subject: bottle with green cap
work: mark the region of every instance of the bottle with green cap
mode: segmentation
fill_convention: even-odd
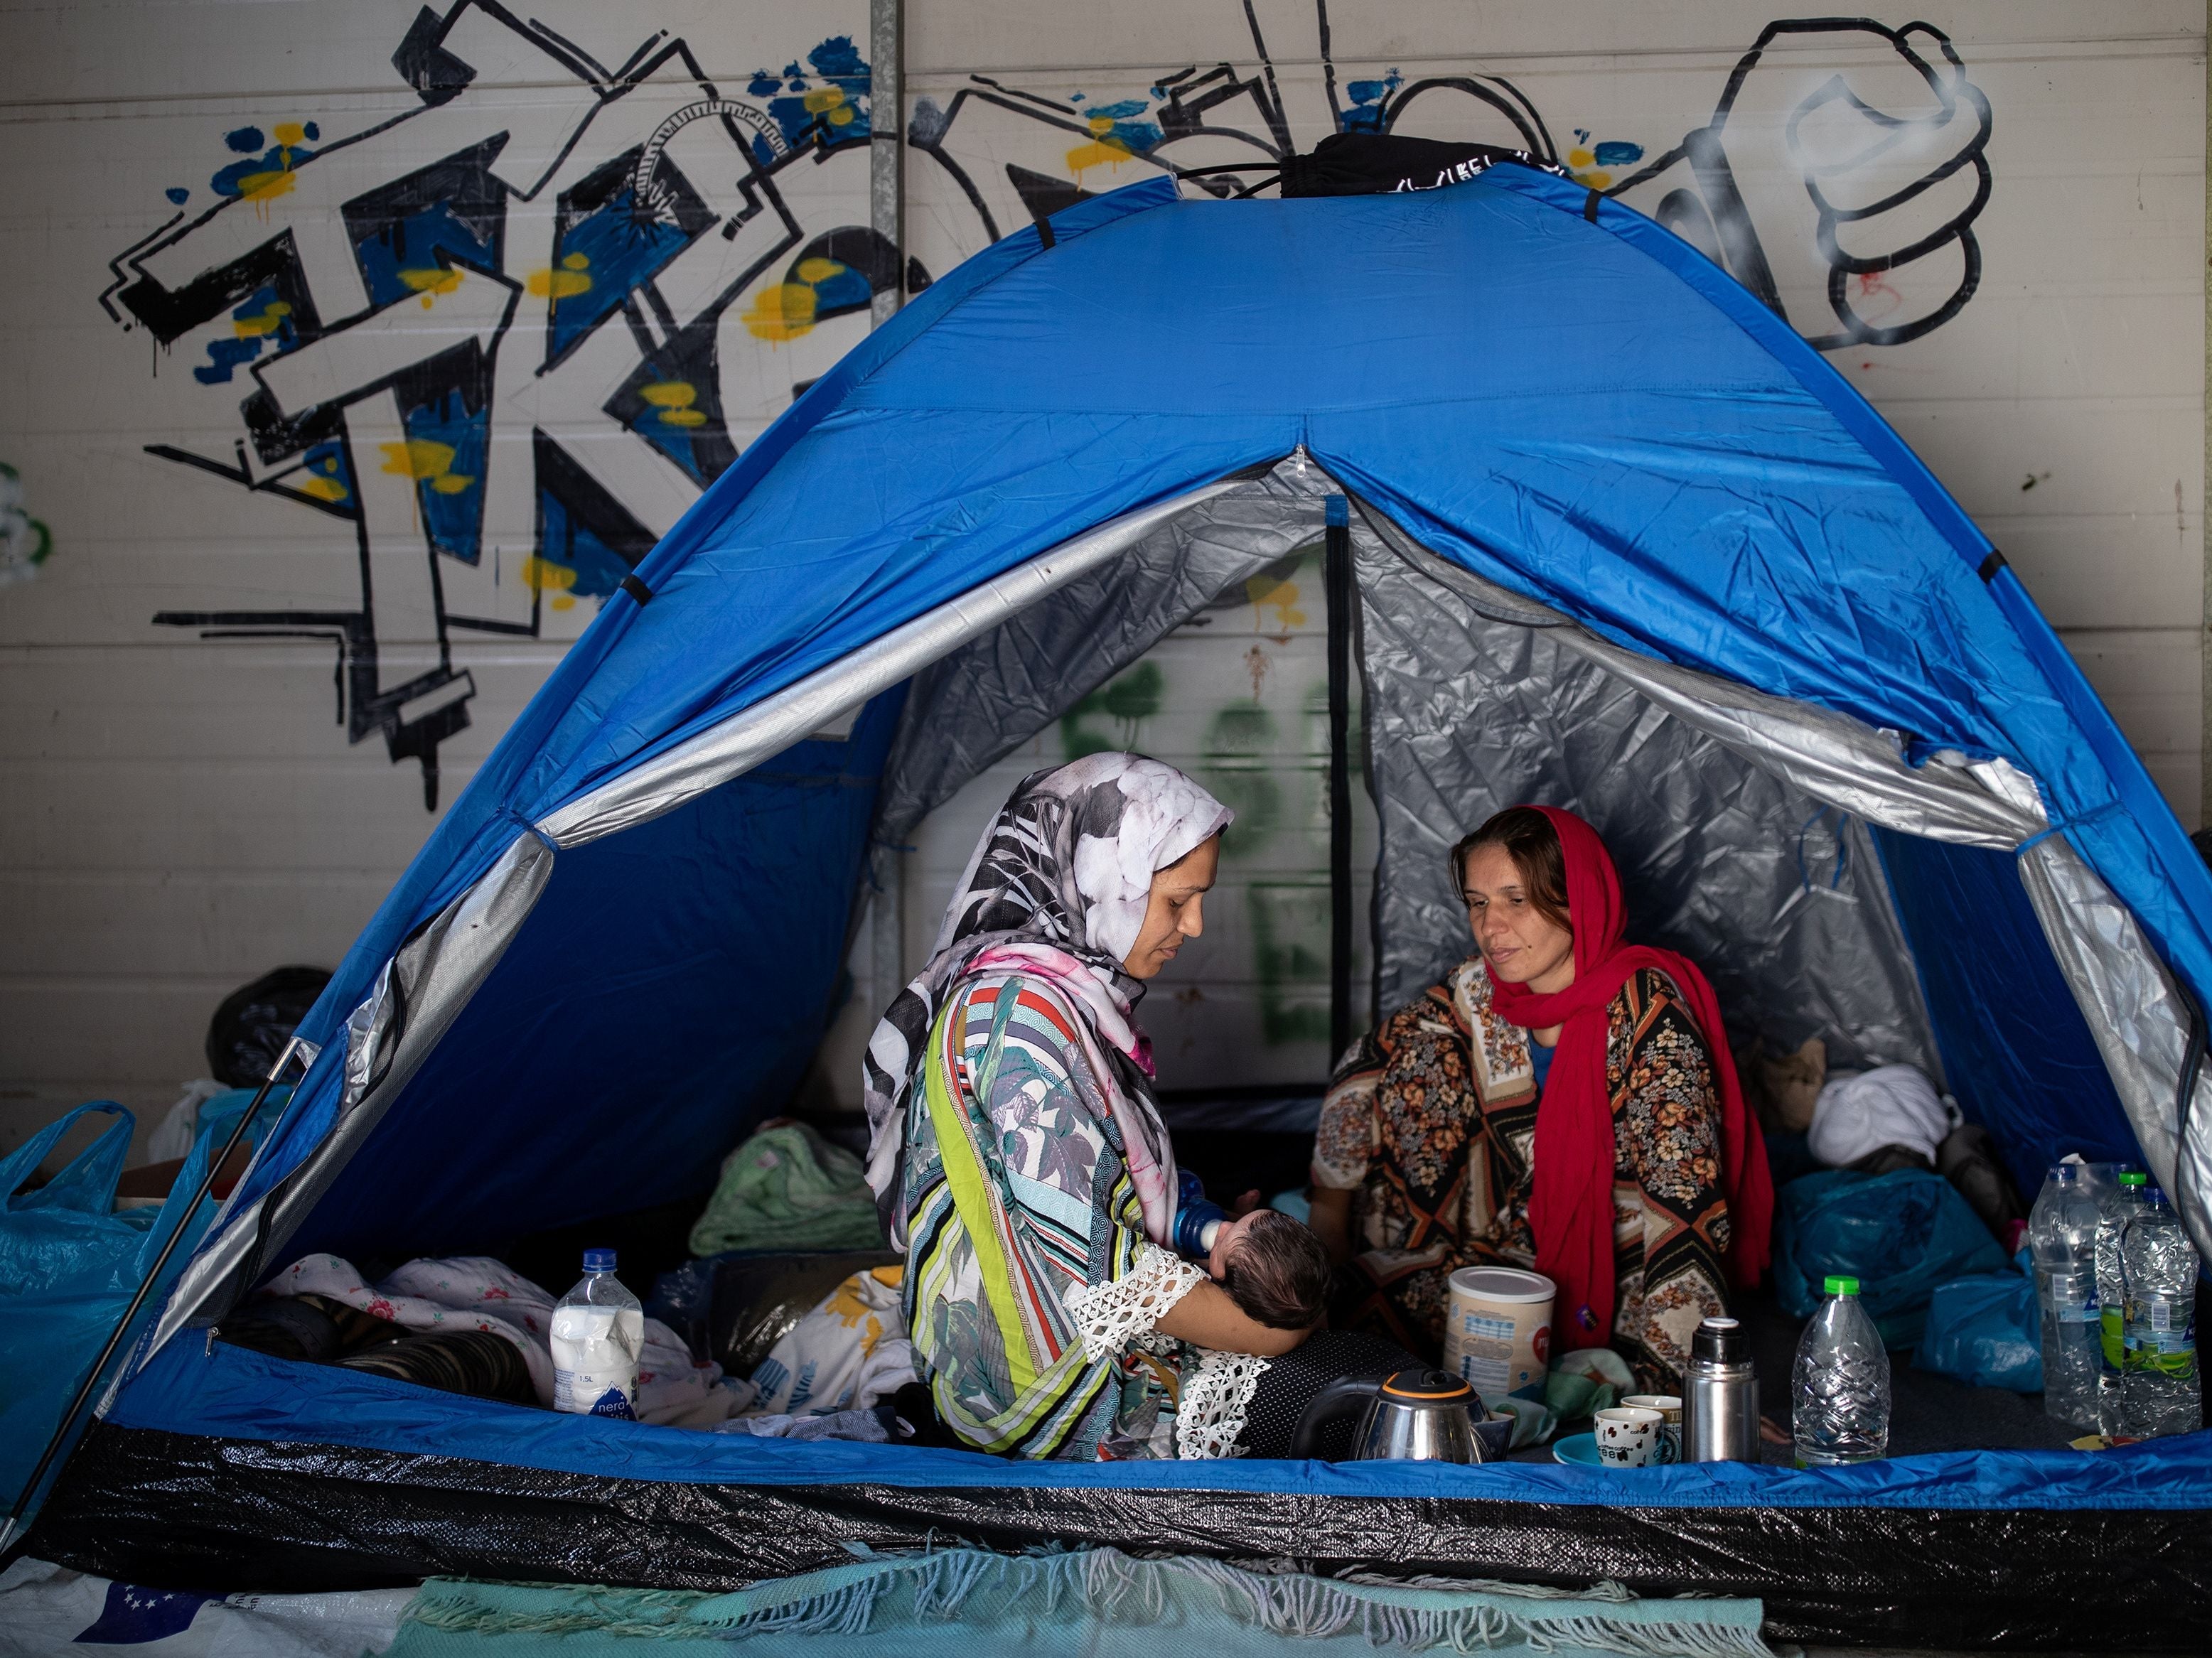
[[[2131,1215],[2122,1243],[2122,1261],[2128,1288],[2121,1419],[2124,1431],[2138,1439],[2196,1431],[2202,1424],[2194,1317],[2198,1260],[2180,1217],[2157,1186],[2148,1186],[2143,1204]]]
[[[1879,1331],[1859,1300],[1859,1279],[1844,1274],[1826,1277],[1824,1300],[1801,1336],[1794,1369],[1792,1426],[1797,1466],[1803,1467],[1829,1467],[1876,1460],[1886,1455],[1891,1401],[1889,1363]]]
[[[2100,1334],[2100,1369],[2095,1393],[2099,1430],[2108,1436],[2122,1432],[2124,1345],[2125,1276],[2120,1248],[2127,1222],[2143,1205],[2148,1177],[2140,1170],[2126,1169],[2100,1195],[2100,1218],[2094,1252]]]

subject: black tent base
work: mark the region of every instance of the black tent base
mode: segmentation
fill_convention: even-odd
[[[1240,1558],[1292,1557],[1326,1574],[1348,1567],[1577,1586],[1610,1578],[1646,1595],[1761,1596],[1776,1639],[1927,1648],[2203,1652],[2212,1589],[2212,1512],[1603,1508],[1469,1499],[1389,1501],[1223,1492],[1163,1494],[1109,1488],[920,1490],[861,1485],[786,1487],[685,1485],[549,1473],[447,1457],[185,1436],[98,1424],[89,1432],[29,1539],[30,1552],[73,1568],[147,1586],[208,1592],[322,1590],[404,1584],[430,1575],[721,1591],[850,1560],[849,1542],[893,1551],[962,1542],[1004,1550],[1102,1545]]]

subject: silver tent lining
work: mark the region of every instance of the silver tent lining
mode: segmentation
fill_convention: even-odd
[[[556,853],[538,835],[519,835],[489,871],[408,941],[377,978],[374,989],[348,1020],[343,1087],[335,1125],[283,1186],[236,1215],[228,1202],[210,1225],[210,1241],[185,1268],[141,1352],[149,1357],[240,1271],[257,1273],[294,1232],[493,970],[550,878]]]
[[[1729,1040],[1786,1052],[1818,1035],[1838,1068],[1908,1062],[1940,1078],[1940,1061],[1909,949],[1864,823],[1800,786],[1797,778],[1837,768],[1802,763],[1803,732],[1790,774],[1721,739],[1716,730],[1744,741],[1740,709],[1710,710],[1677,683],[1664,703],[1618,671],[1611,657],[1577,649],[1583,632],[1555,612],[1548,616],[1435,580],[1433,560],[1408,558],[1376,541],[1355,544],[1370,764],[1382,832],[1376,898],[1382,1008],[1406,1006],[1474,950],[1466,907],[1448,866],[1450,847],[1495,812],[1525,800],[1574,809],[1600,829],[1622,872],[1632,938],[1681,950],[1709,973],[1729,1018]],[[1780,726],[1772,711],[1762,711],[1761,732]]]
[[[2017,852],[2021,878],[2051,948],[2110,1075],[2150,1173],[2172,1195],[2201,1254],[2212,1260],[2212,1220],[2201,1197],[2212,1187],[2212,1082],[2201,1073],[2194,1084],[2186,1169],[2179,1163],[2176,1107],[2189,1020],[2170,976],[2130,912],[2062,835],[2052,832],[2034,780],[2002,759],[1975,762],[1942,751],[1920,768],[1908,763],[1897,733],[1630,652],[1597,636],[1557,611],[1501,587],[1421,548],[1363,501],[1360,511],[1407,564],[1463,598],[1479,614],[1498,623],[1538,629],[1624,680],[1655,703],[1823,802],[1863,819],[1925,838]]]
[[[1111,521],[962,595],[549,815],[404,949],[349,1025],[346,1086],[337,1124],[290,1184],[268,1230],[270,1249],[288,1237],[487,977],[550,878],[555,847],[581,845],[649,820],[743,773],[951,653],[997,630],[1116,558],[1207,501],[1240,489],[1261,510],[1242,526],[1221,517],[1218,535],[1177,537],[1173,551],[1191,577],[1269,562],[1312,537],[1310,503],[1335,487],[1299,452],[1254,487],[1231,478]],[[1378,544],[1491,622],[1545,633],[1664,711],[1818,801],[1852,816],[1937,840],[2013,849],[2047,825],[2032,781],[2001,762],[1908,766],[1895,734],[1635,653],[1599,638],[1555,610],[1492,584],[1423,549],[1362,501],[1352,541],[1371,571]],[[2172,1183],[2175,1094],[2185,1036],[2177,997],[2130,914],[2082,861],[2051,835],[2021,860],[2030,896],[2155,1173]],[[258,1268],[251,1213],[221,1215],[139,1353],[143,1363],[240,1271]],[[999,737],[902,784],[906,801],[939,802],[988,762]],[[2200,1192],[2212,1164],[2202,1080],[2188,1163]],[[2202,1215],[2181,1206],[2200,1248],[2212,1257],[2212,1239]],[[409,993],[404,1018],[389,1003],[394,974]],[[1162,631],[1173,624],[1176,601],[1152,612]],[[1120,659],[1133,631],[1096,659]]]

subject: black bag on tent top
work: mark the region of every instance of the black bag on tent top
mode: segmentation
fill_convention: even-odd
[[[1511,161],[1555,173],[1563,170],[1528,153],[1494,145],[1367,133],[1336,133],[1319,142],[1310,154],[1289,155],[1282,163],[1280,192],[1283,197],[1353,196],[1427,190],[1466,181],[1500,161]]]
[[[267,1078],[294,1032],[330,981],[330,972],[320,969],[297,965],[280,967],[232,993],[219,1007],[210,1024],[205,1050],[212,1077],[233,1087],[253,1087]]]

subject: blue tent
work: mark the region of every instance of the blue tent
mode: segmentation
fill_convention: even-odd
[[[495,750],[355,946],[301,1034],[320,1049],[288,1110],[144,1341],[49,1517],[50,1532],[109,1570],[221,1576],[289,1504],[343,1540],[298,1546],[334,1580],[423,1569],[403,1537],[459,1515],[456,1500],[588,1503],[592,1489],[740,1497],[698,1523],[750,1576],[847,1537],[1099,1535],[1234,1552],[1313,1554],[1301,1541],[1418,1505],[1437,1528],[1411,1552],[1440,1570],[1529,1570],[1499,1537],[1581,1539],[1580,1574],[1642,1575],[1610,1527],[1632,1509],[1681,1545],[1670,1582],[1736,1584],[1721,1558],[1753,1536],[1849,1601],[1859,1545],[1933,1576],[1925,1596],[2031,1619],[2081,1594],[2081,1572],[2155,1589],[2166,1571],[2099,1529],[2112,1508],[2203,1536],[2212,1450],[2192,1438],[2096,1456],[1954,1456],[1839,1471],[1674,1468],[1604,1492],[1567,1471],[1291,1464],[1014,1467],[961,1454],[720,1439],[519,1411],[257,1356],[199,1339],[196,1325],[301,1253],[445,1254],[687,1195],[749,1121],[787,1098],[828,1025],[872,831],[928,806],[994,756],[949,759],[933,733],[985,726],[946,661],[985,659],[1015,616],[1086,623],[991,706],[1036,728],[1179,618],[1166,588],[1312,538],[1332,514],[1358,531],[1368,652],[1437,664],[1507,628],[1675,722],[1701,759],[1686,775],[1764,778],[1773,807],[1840,812],[1875,850],[1844,949],[1905,963],[1865,1027],[1940,1070],[2030,1187],[2064,1150],[2141,1160],[2168,1189],[2196,1190],[2212,1139],[2187,1119],[2203,1044],[2191,1010],[2212,990],[2212,874],[2003,559],[1869,406],[1784,324],[1685,241],[1564,178],[1504,165],[1448,190],[1322,201],[1181,200],[1168,179],[1083,201],[969,259],[817,381],[638,566]],[[1436,817],[1379,763],[1384,931],[1434,901],[1412,871]],[[711,1582],[714,1552],[658,1534],[665,1558],[467,1555],[514,1573]],[[159,1473],[192,1502],[200,1552],[115,1496]],[[402,1521],[341,1497],[346,1481],[371,1481]],[[1984,1569],[2023,1538],[2035,1545],[2015,1574]],[[1418,719],[1370,685],[1370,718]],[[1819,932],[1785,960],[1818,976]]]

